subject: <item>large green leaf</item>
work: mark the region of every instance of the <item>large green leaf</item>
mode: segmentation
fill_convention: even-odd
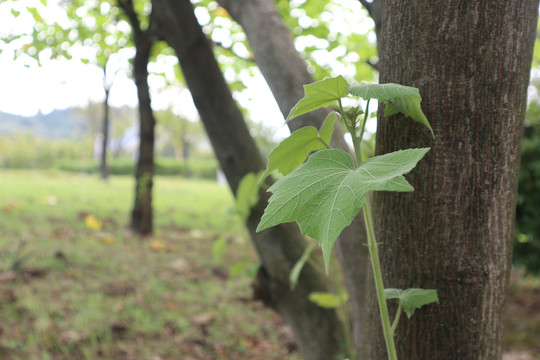
[[[350,84],[341,76],[333,78],[329,78],[306,85],[304,87],[305,96],[295,105],[287,117],[287,121],[303,114],[332,104],[339,99],[348,95],[347,88]]]
[[[390,288],[384,290],[384,295],[387,300],[393,299],[397,299],[399,303],[409,318],[413,315],[414,311],[425,305],[432,303],[439,303],[438,295],[436,290],[431,289],[427,289],[413,288],[403,290]]]
[[[410,117],[414,120],[423,124],[428,128],[433,136],[433,131],[421,108],[421,97],[418,88],[391,83],[385,84],[362,84],[349,86],[347,90],[350,94],[361,97],[366,100],[374,98],[378,100],[386,103],[384,116],[390,116],[398,113],[402,113]]]
[[[271,186],[269,190],[273,193],[256,231],[260,231],[283,222],[297,221],[303,234],[313,238],[321,245],[326,268],[328,268],[332,247],[341,231],[348,226],[365,202],[366,194],[370,191],[413,191],[412,187],[402,175],[410,171],[429,149],[425,148],[399,151],[371,158],[364,162],[355,170],[353,160],[346,152],[337,149],[321,150],[309,157],[306,163]]]
[[[268,165],[263,177],[265,177],[270,174],[275,170],[277,170],[284,175],[287,175],[303,163],[309,154],[312,152],[326,147],[325,143],[329,145],[333,130],[334,123],[337,117],[337,113],[333,112],[328,115],[321,128],[320,133],[312,126],[304,127],[292,133],[291,136],[284,140],[275,148],[271,152],[268,156]]]

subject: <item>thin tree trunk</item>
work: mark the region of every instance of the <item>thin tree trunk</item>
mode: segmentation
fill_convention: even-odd
[[[102,150],[100,162],[100,174],[102,179],[105,180],[109,177],[109,172],[107,162],[107,152],[109,136],[110,118],[109,100],[110,88],[104,85],[105,95],[104,106],[104,110],[102,128]]]
[[[134,8],[132,0],[117,0],[119,5],[123,10],[131,23],[136,51],[133,69],[139,104],[139,135],[140,139],[139,152],[135,176],[136,180],[134,205],[131,214],[130,228],[139,235],[150,235],[153,231],[153,219],[152,196],[154,169],[154,130],[156,121],[152,110],[150,92],[148,82],[148,63],[154,41],[154,24],[151,14],[147,30],[142,29],[137,15]]]
[[[154,168],[154,136],[155,120],[151,106],[151,102],[148,83],[147,81],[148,75],[147,66],[152,43],[147,43],[138,47],[135,58],[134,65],[135,80],[137,87],[137,92],[139,101],[140,133],[139,155],[135,174],[136,180],[134,206],[131,215],[131,229],[141,235],[150,235],[153,231],[153,218],[152,195]]]
[[[381,246],[382,264],[386,287],[404,288],[415,287],[438,289],[440,304],[423,307],[409,320],[403,318],[396,336],[398,354],[406,360],[453,359],[459,360],[502,359],[503,314],[507,284],[511,267],[512,231],[516,198],[520,143],[538,12],[538,1],[428,1],[384,0],[383,5],[382,44],[379,67],[381,83],[392,82],[418,87],[423,97],[422,107],[435,132],[434,141],[424,127],[400,116],[390,119],[383,118],[380,111],[377,138],[377,154],[405,148],[431,146],[431,151],[407,177],[415,189],[414,193],[375,193],[373,202],[376,232]],[[386,359],[386,354],[376,312],[372,321],[368,322],[373,343],[369,359]]]
[[[192,178],[192,173],[189,160],[191,155],[191,147],[192,145],[190,139],[189,141],[187,130],[188,132],[187,120],[182,118],[181,123],[181,138],[182,158],[184,166],[185,172],[185,178]]]
[[[257,172],[265,168],[265,163],[258,150],[224,80],[209,43],[196,20],[191,3],[187,0],[153,0],[153,8],[164,36],[178,56],[185,78],[223,171],[227,178],[232,191],[236,193],[241,178],[249,172]],[[312,267],[308,265],[302,271],[301,280],[294,291],[290,289],[288,277],[292,266],[301,256],[306,245],[304,240],[295,224],[283,224],[259,233],[255,232],[269,195],[261,190],[261,199],[252,211],[247,221],[248,228],[262,263],[258,276],[258,294],[277,310],[291,326],[300,349],[306,359],[324,360],[337,358],[341,345],[341,336],[340,325],[335,311],[319,308],[308,300],[308,294],[314,291],[327,291],[328,287],[325,278]]]

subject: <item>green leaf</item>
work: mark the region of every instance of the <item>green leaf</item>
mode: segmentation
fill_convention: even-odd
[[[320,307],[328,309],[334,309],[340,306],[348,300],[348,296],[346,293],[338,295],[332,293],[324,292],[313,292],[308,295],[309,300],[316,304]]]
[[[227,242],[226,238],[222,236],[215,240],[212,246],[212,261],[215,265],[216,264],[220,261],[224,254],[227,246]]]
[[[289,120],[306,113],[332,104],[339,99],[348,95],[347,88],[350,84],[341,76],[333,78],[329,78],[306,85],[304,87],[305,96],[293,107],[286,120],[289,121]]]
[[[414,120],[423,124],[427,127],[434,137],[433,131],[421,108],[421,97],[418,88],[391,83],[385,84],[362,84],[349,86],[347,90],[350,94],[361,97],[365,100],[374,98],[378,100],[386,103],[384,116],[390,116],[398,113],[402,113],[410,117]]]
[[[237,276],[243,273],[249,266],[250,265],[250,261],[246,259],[246,260],[232,264],[229,270],[229,275],[232,277]]]
[[[238,187],[236,197],[235,203],[233,207],[233,211],[238,214],[244,219],[247,219],[251,211],[251,208],[258,202],[259,198],[259,191],[261,183],[259,180],[261,177],[261,172],[257,173],[249,173],[244,176],[241,180]]]
[[[400,303],[408,318],[411,318],[415,310],[425,305],[432,303],[439,303],[438,295],[436,290],[430,289],[411,288],[406,290],[389,288],[384,290],[384,295],[387,300],[393,299],[397,299],[399,304]]]
[[[312,243],[304,249],[304,253],[303,254],[297,262],[296,262],[291,271],[289,277],[290,286],[291,290],[294,290],[298,282],[299,277],[302,270],[305,264],[309,258],[313,250],[315,249],[316,245],[315,243]]]
[[[332,111],[332,112],[328,114],[328,115],[321,126],[321,127],[319,131],[319,136],[326,144],[330,144],[331,139],[334,129],[334,124],[339,115],[336,112]]]
[[[429,149],[425,148],[399,151],[371,158],[364,162],[355,170],[352,158],[345,152],[338,149],[320,150],[308,158],[307,162],[272,185],[269,189],[273,194],[257,228],[259,231],[284,222],[297,221],[302,233],[313,238],[321,245],[326,269],[328,269],[332,247],[341,231],[348,226],[365,202],[366,194],[370,191],[413,191],[412,187],[402,175],[410,171]]]
[[[321,127],[320,134],[315,128],[310,126],[301,128],[291,134],[291,136],[281,142],[268,156],[269,162],[263,177],[265,177],[275,170],[277,170],[285,176],[302,164],[311,152],[322,149],[326,147],[324,143],[329,144],[333,131],[334,123],[337,117],[337,113],[331,112],[326,119]]]
[[[407,96],[403,96],[405,97],[397,98],[386,104],[385,109],[384,116],[391,116],[398,113],[402,113],[410,117],[414,120],[426,126],[430,131],[434,137],[433,131],[429,123],[420,106],[421,98],[419,97]]]
[[[358,96],[366,100],[375,98],[376,99],[383,102],[387,102],[395,98],[406,96],[420,96],[419,90],[417,88],[391,83],[387,83],[385,84],[358,84],[347,87],[347,92],[353,95]]]

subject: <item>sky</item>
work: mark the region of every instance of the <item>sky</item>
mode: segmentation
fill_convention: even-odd
[[[39,112],[48,113],[56,109],[62,109],[73,106],[85,106],[90,102],[101,102],[104,98],[102,71],[96,65],[84,64],[77,60],[50,60],[43,56],[40,65],[27,55],[14,59],[14,51],[24,44],[23,40],[10,44],[5,44],[1,40],[11,34],[30,33],[34,22],[33,18],[24,14],[22,7],[34,3],[39,4],[41,0],[7,1],[0,1],[0,111],[27,116],[32,116]],[[262,75],[256,71],[254,76],[247,76],[243,79],[250,92],[236,94],[237,100],[248,109],[251,120],[270,124],[282,137],[289,133],[283,123],[283,117]],[[149,80],[152,96],[152,103],[155,110],[171,107],[176,113],[197,121],[197,113],[188,91],[181,86],[164,86],[164,79],[158,76],[150,76]],[[125,105],[135,107],[137,103],[136,87],[130,77],[126,59],[133,54],[119,54],[117,61],[119,70],[110,93],[110,105],[117,107]],[[68,20],[54,1],[47,1],[44,10],[44,17],[61,23]],[[155,72],[171,71],[170,60],[166,60],[161,64],[153,64]],[[204,19],[205,15],[204,12],[197,14],[202,24],[209,19]],[[12,15],[13,8],[22,12],[17,18]],[[351,3],[358,7],[358,0]]]

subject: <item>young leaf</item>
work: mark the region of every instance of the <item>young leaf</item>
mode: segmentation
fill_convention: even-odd
[[[326,118],[319,132],[314,128],[310,126],[302,128],[292,133],[291,136],[281,142],[268,156],[268,165],[263,177],[264,178],[275,170],[277,170],[284,175],[287,175],[303,163],[309,154],[312,152],[326,147],[325,143],[329,144],[333,131],[334,123],[337,117],[336,113],[332,112]]]
[[[337,237],[345,227],[349,225],[364,203],[366,195],[369,191],[413,191],[412,187],[402,175],[410,171],[429,149],[425,148],[399,151],[368,159],[355,170],[352,158],[345,152],[338,149],[320,150],[308,158],[307,162],[271,186],[269,190],[273,193],[256,231],[260,231],[283,222],[297,221],[302,233],[313,238],[321,245],[326,268],[328,269],[331,251]]]
[[[350,84],[341,76],[333,78],[329,78],[306,85],[304,87],[305,96],[293,107],[286,120],[287,121],[303,114],[317,109],[326,106],[333,104],[337,100],[347,95],[347,88]]]
[[[313,292],[308,295],[309,300],[316,304],[320,307],[328,309],[334,309],[340,306],[348,300],[348,295],[346,294],[337,295],[332,293],[326,292]]]
[[[315,249],[316,245],[315,243],[311,243],[310,245],[306,247],[303,254],[297,262],[296,262],[291,271],[289,277],[290,286],[291,290],[294,290],[298,282],[299,277],[302,270],[305,264],[309,258],[313,250]]]
[[[392,299],[397,299],[400,304],[407,315],[408,318],[411,318],[415,310],[425,305],[432,303],[439,303],[439,301],[436,290],[415,288],[405,289],[406,290],[398,289],[385,289],[384,291],[385,299],[389,300]]]
[[[420,105],[421,97],[417,88],[391,83],[385,84],[362,84],[349,86],[347,90],[350,94],[361,97],[366,100],[374,98],[386,103],[384,116],[390,116],[400,112],[425,125],[434,136],[433,131],[427,119],[423,113]]]

